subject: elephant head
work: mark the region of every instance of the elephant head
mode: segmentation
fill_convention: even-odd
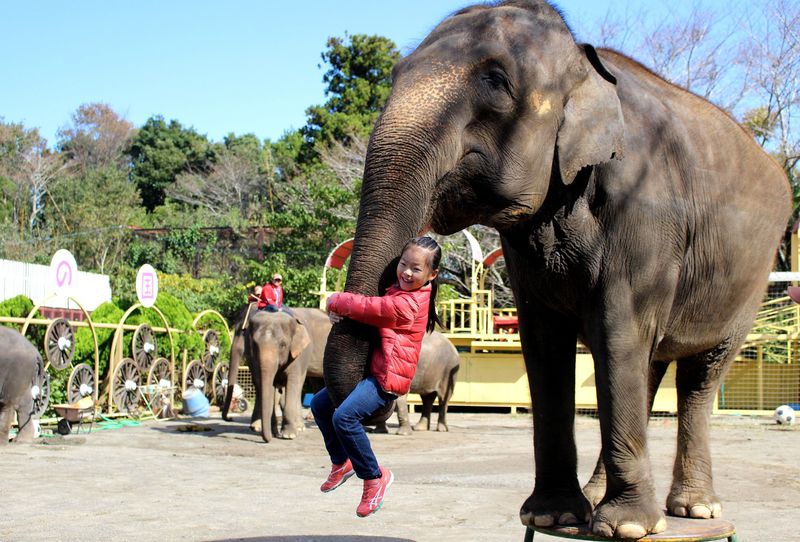
[[[560,14],[543,0],[511,0],[492,6],[481,5],[463,9],[440,23],[415,51],[397,63],[393,72],[393,88],[369,142],[356,232],[345,290],[368,295],[378,295],[382,276],[408,239],[429,230],[448,235],[477,222],[504,231],[543,212],[551,187],[571,185],[582,169],[622,155],[623,120],[614,77],[603,67],[591,45],[578,46]],[[364,375],[369,345],[368,328],[346,320],[334,326],[327,345],[324,366],[326,383],[337,405]]]
[[[274,410],[275,388],[278,384],[285,385],[289,394],[290,389],[302,386],[305,374],[294,362],[310,343],[310,338],[307,329],[298,319],[285,313],[259,312],[250,316],[245,344],[245,354],[250,361],[251,368],[257,372],[254,379],[260,388],[256,408],[260,408],[261,426],[261,434],[265,442],[270,442],[272,437],[272,423]],[[296,423],[300,413],[289,412],[288,407],[284,412],[284,427],[288,423]]]

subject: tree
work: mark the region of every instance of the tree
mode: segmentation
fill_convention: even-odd
[[[145,208],[151,212],[158,206],[164,203],[166,188],[174,183],[178,175],[185,172],[207,172],[213,159],[213,151],[206,137],[198,134],[192,129],[185,129],[177,120],[171,120],[168,125],[161,116],[154,116],[149,119],[137,133],[131,146],[130,153],[132,168],[132,177],[141,195]]]
[[[127,251],[130,238],[128,227],[138,221],[143,213],[139,196],[134,185],[129,181],[125,172],[118,169],[112,164],[104,168],[94,168],[81,175],[61,181],[52,191],[53,204],[48,210],[47,218],[54,236],[70,249],[83,266],[100,273],[109,273],[116,269]]]
[[[327,86],[325,93],[329,98],[325,105],[309,107],[306,112],[308,118],[306,126],[301,129],[305,142],[301,156],[301,162],[317,159],[316,148],[330,144],[334,141],[348,142],[352,135],[363,137],[368,136],[391,90],[391,70],[400,57],[395,44],[386,37],[357,34],[352,36],[345,35],[344,39],[336,37],[329,38],[326,51],[322,53],[322,59],[330,66],[322,80]]]
[[[92,168],[102,168],[113,166],[119,169],[127,168],[129,158],[126,153],[135,133],[133,126],[130,122],[119,117],[109,105],[101,103],[82,104],[72,115],[72,124],[61,128],[58,132],[57,147],[65,154],[70,166],[77,167],[82,174]]]
[[[11,204],[13,221],[19,233],[27,232],[31,233],[38,226],[43,210],[48,188],[58,177],[63,170],[64,162],[60,154],[51,152],[48,148],[46,139],[40,136],[37,129],[27,129],[21,124],[4,124],[0,118],[0,175],[11,182],[4,182],[4,199]]]

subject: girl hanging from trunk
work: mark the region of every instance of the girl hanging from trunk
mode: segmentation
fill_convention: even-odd
[[[436,279],[442,250],[433,238],[417,237],[408,241],[402,251],[397,267],[397,283],[388,288],[384,296],[367,296],[351,293],[338,293],[329,298],[327,306],[331,320],[334,324],[344,317],[377,327],[381,345],[373,349],[370,359],[370,376],[360,381],[337,409],[325,387],[312,398],[311,407],[315,420],[323,435],[326,448],[333,464],[329,476],[320,489],[326,493],[338,487],[354,474],[363,480],[363,494],[356,513],[360,517],[369,516],[381,507],[386,491],[395,478],[390,470],[379,465],[361,422],[379,409],[408,392],[416,370],[424,334],[433,330],[438,320],[435,310],[437,287]]]

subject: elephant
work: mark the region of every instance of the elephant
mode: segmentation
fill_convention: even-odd
[[[228,420],[233,388],[238,376],[238,368],[242,358],[246,358],[257,392],[250,425],[259,430],[265,442],[270,442],[274,434],[286,439],[294,439],[304,427],[301,413],[302,389],[307,376],[321,377],[324,345],[331,327],[327,314],[319,309],[295,308],[292,313],[259,311],[250,313],[246,328],[237,323],[232,348],[229,381],[222,410],[223,419]],[[282,388],[282,424],[278,429],[275,413],[276,388]]]
[[[32,388],[44,371],[43,361],[37,349],[20,333],[13,329],[0,326],[0,342],[3,346],[3,351],[0,355],[0,446],[9,443],[8,435],[16,412],[19,429],[15,442],[31,442],[36,434],[33,421],[34,407]]]
[[[509,0],[467,7],[444,19],[411,53],[394,65],[392,90],[371,134],[366,156],[359,212],[345,291],[378,296],[406,240],[429,231],[447,236],[475,223],[498,230],[518,311],[520,340],[531,392],[535,471],[534,489],[519,509],[522,524],[540,526],[589,522],[595,535],[636,539],[667,527],[662,507],[657,504],[648,455],[647,424],[654,395],[669,363],[675,362],[679,418],[673,480],[666,503],[667,514],[700,518],[719,517],[722,508],[713,486],[708,430],[715,391],[751,327],[791,211],[791,192],[784,172],[727,113],[620,53],[577,43],[560,12],[543,0]],[[602,451],[595,473],[583,489],[578,479],[574,424],[575,356],[578,339],[589,348],[594,361]],[[373,335],[367,327],[346,320],[333,326],[324,355],[325,380],[337,405],[362,377]]]
[[[411,384],[410,393],[420,394],[422,401],[422,413],[419,421],[412,429],[416,431],[428,431],[430,427],[431,416],[434,401],[438,398],[439,404],[439,412],[437,426],[437,431],[448,431],[446,420],[447,406],[455,387],[457,373],[460,367],[460,360],[458,352],[451,342],[441,332],[435,331],[424,336],[417,369]],[[396,408],[399,424],[397,435],[411,435],[412,427],[409,421],[407,395],[397,398]],[[386,433],[388,430],[385,421],[377,424],[375,433]]]

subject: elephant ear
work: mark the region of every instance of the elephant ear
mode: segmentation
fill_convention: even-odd
[[[589,65],[587,76],[569,93],[564,110],[564,118],[558,130],[557,143],[559,165],[562,181],[566,184],[571,184],[579,171],[584,167],[602,163],[614,158],[621,158],[623,149],[624,135],[624,122],[620,103],[616,90],[616,79],[602,64],[594,48],[590,45],[582,45]]]
[[[296,359],[300,354],[310,343],[310,337],[305,325],[298,319],[296,319],[295,331],[291,342],[290,353],[292,359]]]

